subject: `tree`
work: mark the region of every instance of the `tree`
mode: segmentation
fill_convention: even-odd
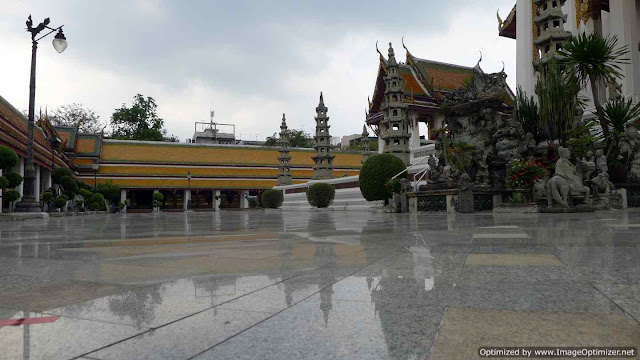
[[[313,138],[302,130],[291,129],[293,130],[289,130],[289,142],[291,147],[298,148],[309,148],[313,147]],[[273,135],[266,138],[265,145],[268,146],[279,146],[279,137],[275,132]]]
[[[126,140],[161,141],[166,141],[172,138],[166,138],[166,130],[163,128],[164,124],[164,120],[158,117],[156,112],[157,106],[155,100],[151,97],[145,98],[142,94],[137,94],[134,98],[133,105],[129,108],[124,104],[113,113],[110,124],[112,129],[110,138]]]
[[[628,64],[629,60],[623,57],[628,53],[628,49],[627,45],[620,47],[617,46],[618,40],[615,35],[610,37],[604,38],[600,35],[596,33],[587,34],[583,33],[570,39],[564,46],[560,53],[562,56],[561,64],[566,67],[568,72],[585,88],[588,81],[591,87],[595,107],[604,136],[608,141],[610,138],[610,131],[605,122],[605,117],[601,105],[600,94],[598,90],[601,85],[606,84],[613,83],[622,76],[620,65]]]
[[[61,106],[52,111],[51,115],[49,115],[49,119],[53,125],[79,127],[80,131],[91,133],[99,133],[104,128],[100,122],[99,117],[92,109],[87,108],[80,104],[76,103],[71,103],[73,104]]]

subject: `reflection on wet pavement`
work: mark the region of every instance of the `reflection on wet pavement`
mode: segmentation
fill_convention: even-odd
[[[214,213],[119,214],[1,223],[0,235],[0,359],[64,359],[84,357],[92,359],[299,359],[353,358],[358,359],[470,359],[476,357],[478,346],[623,346],[640,346],[640,212],[622,211],[587,214],[502,214],[448,215],[335,212],[225,211]]]

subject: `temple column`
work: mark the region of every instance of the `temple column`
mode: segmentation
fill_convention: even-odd
[[[127,190],[125,189],[121,189],[120,194],[120,202],[125,204],[125,206],[122,211],[122,212],[126,212],[127,208],[126,204],[127,196]]]
[[[629,63],[620,65],[622,76],[618,81],[622,86],[622,94],[625,96],[632,94],[640,94],[640,70],[637,68],[640,63],[640,49],[638,48],[640,40],[640,28],[638,22],[639,20],[640,2],[633,0],[620,0],[616,1],[610,1],[609,26],[609,35],[616,35],[618,38],[618,47],[627,44],[629,47],[629,52],[626,57],[630,59]]]
[[[183,203],[183,210],[185,211],[189,210],[188,204],[191,199],[191,189],[186,189],[184,190]]]
[[[532,0],[517,0],[516,7],[516,34],[517,38],[516,45],[516,80],[517,84],[527,95],[536,97],[535,90],[535,85],[536,81],[533,64],[533,24],[532,13],[533,5]]]
[[[409,140],[410,150],[416,149],[416,148],[420,147],[420,135],[419,123],[418,119],[419,115],[413,111],[409,115],[409,122],[411,126],[409,128],[410,139]]]
[[[249,193],[248,190],[241,190],[240,195],[240,207],[241,209],[245,209],[249,208],[248,201],[246,198],[246,195],[247,197]]]
[[[25,159],[21,157],[19,157],[18,169],[17,171],[24,179],[25,171]],[[22,195],[23,195],[23,190],[24,180],[18,187],[16,190]]]
[[[35,172],[35,180],[34,193],[35,199],[38,203],[40,200],[40,186],[41,168],[38,164],[34,164]]]
[[[0,189],[0,213],[4,212],[3,211],[3,191],[4,190]],[[3,174],[3,170],[1,168],[0,170],[0,176],[4,175]]]
[[[212,199],[212,203],[213,211],[219,211],[220,209],[220,200],[218,199],[220,196],[220,190],[213,190]]]

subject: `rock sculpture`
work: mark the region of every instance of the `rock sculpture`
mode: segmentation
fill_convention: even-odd
[[[475,185],[489,185],[489,171],[487,163],[487,151],[485,147],[484,142],[480,142],[476,144],[476,150],[473,157],[473,162],[476,170],[475,175]]]
[[[606,173],[604,174],[608,173],[608,170],[607,159],[602,149],[598,149],[596,152],[596,167],[599,174]]]
[[[474,213],[474,202],[472,189],[471,180],[468,174],[465,173],[460,176],[458,183],[458,196],[456,208],[457,212],[462,213]]]

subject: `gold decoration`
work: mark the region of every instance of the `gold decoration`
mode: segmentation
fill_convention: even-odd
[[[537,5],[532,1],[531,0],[532,6],[532,10],[531,14],[532,18],[532,39],[534,40],[538,38],[539,34],[539,26],[534,22],[534,18],[538,15],[539,9]],[[532,59],[534,62],[538,60],[539,60],[539,49],[537,45],[532,41]]]

